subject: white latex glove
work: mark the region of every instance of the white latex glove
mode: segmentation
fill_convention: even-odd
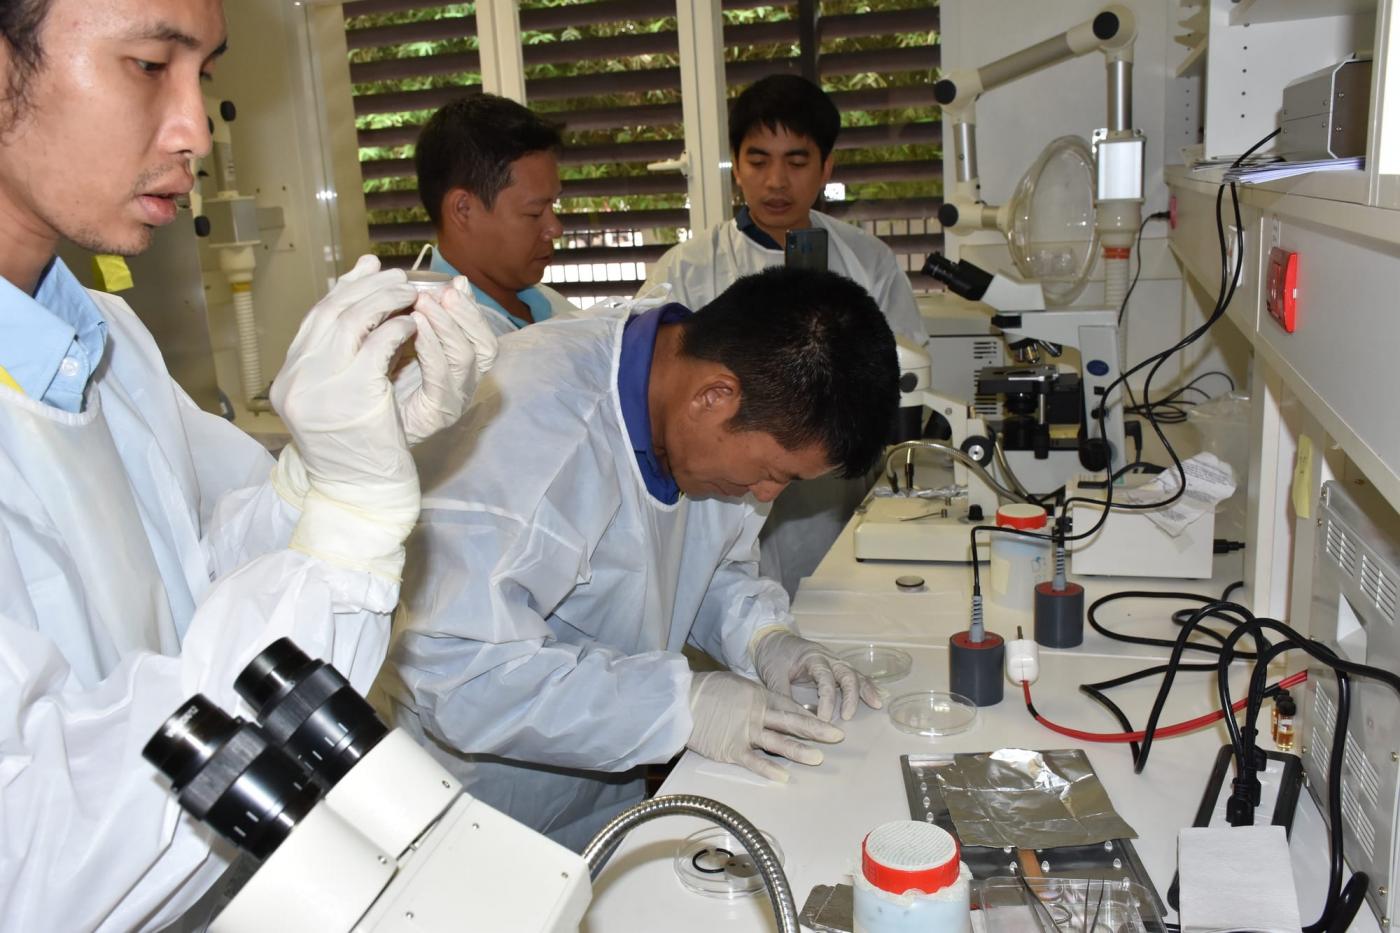
[[[764,684],[771,690],[785,697],[792,697],[792,683],[815,682],[818,692],[818,718],[829,722],[834,719],[838,690],[840,695],[840,713],[843,720],[849,720],[854,716],[859,699],[874,709],[882,707],[882,700],[875,684],[821,644],[806,639],[787,629],[769,629],[758,634],[752,646],[752,655],[756,671]]]
[[[497,350],[496,338],[475,300],[466,278],[459,276],[449,288],[420,294],[412,314],[417,327],[414,349],[415,356],[394,379],[404,430],[410,445],[415,445],[459,420],[477,384],[494,362]]]
[[[787,771],[761,755],[759,749],[802,764],[816,766],[823,760],[823,752],[796,739],[803,739],[832,743],[841,741],[845,735],[840,729],[811,715],[790,699],[770,693],[760,684],[740,675],[727,672],[709,672],[693,674],[690,696],[693,729],[686,746],[710,759],[740,765],[768,779],[785,783],[788,779]]]
[[[418,295],[401,270],[380,271],[377,258],[365,255],[307,315],[289,349],[286,360],[271,388],[271,402],[292,435],[294,447],[284,452],[277,474],[305,485],[306,491],[300,518],[290,546],[336,563],[398,580],[403,562],[403,542],[416,520],[420,502],[417,472],[409,452],[388,376],[389,361],[418,328],[412,316],[389,317],[414,305]]]

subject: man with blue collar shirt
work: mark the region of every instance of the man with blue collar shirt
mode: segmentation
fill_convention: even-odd
[[[563,143],[558,129],[513,100],[485,93],[458,99],[437,111],[422,130],[415,151],[419,195],[438,233],[431,269],[455,276],[464,275],[471,282],[474,295],[498,336],[576,309],[561,294],[539,283],[553,256],[553,241],[564,232],[553,207],[561,194],[557,157]]]
[[[843,733],[828,721],[881,701],[871,685],[831,652],[797,634],[785,592],[757,571],[760,508],[794,480],[865,471],[879,454],[898,403],[898,369],[892,333],[869,294],[833,273],[776,268],[741,279],[699,312],[671,303],[629,316],[628,302],[530,327],[501,343],[501,354],[459,424],[419,450],[426,506],[414,536],[390,661],[376,687],[395,722],[419,739],[476,797],[568,846],[580,849],[617,812],[643,798],[642,765],[668,761],[684,747],[782,781],[787,773],[763,752],[812,766],[823,757],[809,742],[839,742]],[[730,670],[693,673],[681,651],[690,643]],[[815,717],[790,700],[793,681],[815,683],[818,700]]]
[[[460,292],[420,297],[400,270],[381,271],[365,256],[305,318],[270,394],[293,439],[275,465],[264,447],[223,419],[199,409],[170,377],[153,336],[119,296],[86,291],[55,253],[60,237],[99,254],[135,255],[148,248],[155,229],[177,220],[177,200],[194,186],[190,160],[208,155],[212,141],[201,89],[227,48],[222,0],[15,0],[0,5],[0,330],[0,841],[0,930],[162,930],[185,917],[222,875],[235,852],[182,810],[141,751],[166,718],[196,691],[230,712],[236,709],[235,676],[268,643],[285,636],[342,670],[357,689],[367,689],[383,660],[409,532],[418,514],[420,491],[408,446],[459,416],[477,369],[494,353],[494,339]],[[413,336],[418,384],[396,400],[388,378],[390,360]]]

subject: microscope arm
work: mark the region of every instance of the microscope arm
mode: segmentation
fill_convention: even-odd
[[[979,229],[997,229],[1005,232],[1009,227],[1009,210],[985,204],[981,198],[975,142],[975,103],[981,94],[1057,63],[1096,51],[1104,52],[1108,70],[1108,114],[1110,130],[1126,130],[1131,124],[1131,84],[1132,46],[1136,36],[1135,15],[1121,4],[1111,4],[1087,21],[1064,32],[978,68],[957,70],[935,83],[935,97],[946,116],[952,118],[951,128],[956,176],[953,191],[940,208],[938,217],[946,232],[963,233]]]

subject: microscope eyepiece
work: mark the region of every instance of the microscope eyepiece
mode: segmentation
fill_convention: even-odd
[[[301,767],[276,748],[255,725],[229,716],[203,695],[195,695],[170,716],[142,750],[143,757],[169,779],[181,807],[245,851],[261,859],[270,856],[319,799],[321,792]]]
[[[333,666],[307,656],[287,637],[272,643],[249,664],[235,681],[235,691],[255,710],[257,720],[270,741],[310,771],[313,781],[328,791],[388,733],[372,707]]]
[[[945,285],[955,294],[968,300],[977,301],[985,294],[993,279],[993,275],[965,260],[954,263],[939,253],[931,253],[927,259],[922,271]]]

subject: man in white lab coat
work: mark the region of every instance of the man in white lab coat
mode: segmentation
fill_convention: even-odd
[[[898,399],[894,337],[867,293],[832,273],[777,268],[743,278],[700,312],[669,303],[629,316],[627,304],[529,327],[501,343],[501,355],[459,424],[421,447],[425,511],[414,537],[391,657],[380,683],[397,724],[417,735],[475,796],[578,850],[617,812],[642,798],[641,765],[667,761],[684,747],[782,781],[786,775],[763,751],[811,765],[822,755],[803,740],[838,741],[843,734],[826,720],[854,715],[860,700],[879,706],[873,687],[834,654],[796,634],[784,590],[756,572],[760,508],[793,480],[809,481],[830,471],[861,474],[879,454]],[[689,642],[734,671],[693,674],[681,650]],[[794,680],[817,686],[816,717],[790,701]]]
[[[642,294],[663,283],[671,285],[670,299],[694,308],[704,306],[738,277],[784,262],[784,240],[788,231],[816,227],[828,234],[828,268],[855,281],[873,296],[895,334],[920,346],[928,339],[907,276],[886,244],[857,227],[812,210],[832,174],[841,119],[837,108],[819,87],[796,75],[773,75],[760,80],[741,93],[730,106],[729,126],[734,178],[746,201],[734,218],[670,249],[651,269]],[[817,482],[793,485],[774,505],[762,536],[762,570],[792,594],[801,578],[812,573],[868,490],[868,480],[830,477]]]
[[[0,106],[0,534],[0,930],[156,930],[179,918],[217,880],[234,853],[184,814],[140,751],[167,715],[196,691],[234,712],[233,679],[261,648],[282,635],[340,668],[362,690],[381,665],[403,562],[403,542],[419,511],[419,486],[404,434],[422,439],[459,415],[477,368],[495,353],[486,325],[457,294],[389,321],[386,317],[416,301],[401,272],[378,272],[374,259],[363,259],[306,318],[271,394],[295,441],[276,466],[257,442],[195,406],[171,379],[151,336],[120,298],[84,290],[54,253],[61,235],[99,253],[136,254],[149,245],[153,229],[176,218],[176,198],[192,187],[190,161],[211,147],[200,82],[225,49],[221,0],[8,0],[0,4],[0,64],[6,91]],[[399,345],[416,332],[418,385],[397,404],[385,374]]]
[[[558,128],[515,101],[485,92],[451,102],[435,113],[421,131],[415,151],[419,195],[435,227],[437,237],[431,269],[468,278],[478,304],[499,336],[537,322],[575,310],[565,297],[540,282],[553,254],[553,241],[564,232],[554,208],[561,192],[557,158],[563,142]]]

